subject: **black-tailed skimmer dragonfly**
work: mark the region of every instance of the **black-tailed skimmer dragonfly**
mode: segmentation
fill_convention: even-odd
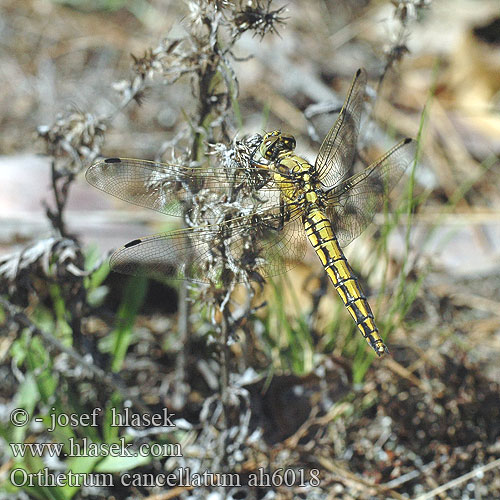
[[[337,120],[323,141],[314,165],[294,153],[295,139],[278,131],[272,131],[259,138],[256,148],[261,155],[258,160],[253,153],[247,166],[229,171],[225,168],[204,167],[196,168],[136,159],[110,158],[96,162],[87,170],[87,180],[96,187],[121,199],[171,215],[187,215],[187,220],[194,220],[192,200],[199,200],[195,204],[198,215],[203,208],[200,199],[210,200],[212,194],[221,206],[220,215],[211,204],[212,218],[209,223],[134,240],[119,249],[112,255],[110,263],[113,270],[129,274],[163,275],[204,281],[213,280],[214,260],[226,260],[222,268],[235,276],[242,267],[250,267],[262,276],[269,276],[286,271],[290,262],[302,259],[306,250],[304,234],[312,245],[334,286],[363,336],[379,356],[388,351],[376,327],[371,308],[341,249],[359,235],[383,206],[384,200],[413,159],[415,150],[414,140],[405,139],[361,172],[350,176],[356,153],[356,146],[367,78],[364,69],[359,69],[356,74]],[[238,211],[224,214],[223,207],[238,198],[250,186],[252,194],[243,199]],[[212,258],[215,247],[219,247],[219,259]]]

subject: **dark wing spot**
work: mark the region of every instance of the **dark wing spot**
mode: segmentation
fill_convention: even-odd
[[[411,142],[412,142],[413,139],[409,138],[405,138],[404,143],[405,145]]]
[[[119,158],[108,158],[103,162],[108,163],[121,163],[121,159]]]
[[[142,240],[140,239],[136,239],[134,240],[133,240],[124,245],[124,248],[129,248],[138,244],[141,243]]]

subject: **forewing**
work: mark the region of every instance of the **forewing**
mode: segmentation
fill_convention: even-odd
[[[95,162],[87,171],[86,178],[90,184],[99,189],[118,198],[137,205],[155,210],[169,215],[182,216],[185,210],[186,202],[192,199],[193,194],[202,189],[206,189],[217,196],[225,195],[229,197],[246,183],[255,182],[255,178],[260,174],[255,168],[253,172],[238,171],[230,172],[222,169],[196,167],[192,168],[170,164],[137,159],[119,158],[109,158]],[[279,190],[271,181],[259,188],[265,194],[270,206],[279,204]]]
[[[276,227],[277,221],[270,216],[257,222],[248,222],[247,218],[216,225],[200,226],[151,236],[135,240],[118,249],[111,257],[110,265],[113,270],[124,274],[141,275],[158,278],[188,279],[193,281],[218,283],[224,281],[226,276],[237,281],[244,280],[245,272],[252,278],[255,272],[265,277],[285,272],[304,256],[306,244],[298,214],[281,229]]]
[[[346,246],[362,232],[372,220],[375,214],[381,210],[385,199],[388,194],[397,183],[406,169],[413,161],[415,154],[415,141],[406,139],[395,146],[382,157],[361,172],[346,180],[330,191],[327,203],[329,207],[327,212],[338,240],[341,246]]]
[[[337,120],[324,139],[319,151],[315,164],[316,169],[319,175],[319,180],[327,187],[335,186],[345,178],[353,164],[359,131],[359,127],[367,78],[365,69],[358,69]]]

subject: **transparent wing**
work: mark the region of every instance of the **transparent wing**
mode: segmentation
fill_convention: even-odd
[[[294,219],[288,223],[281,229],[269,226],[276,221],[268,219],[251,225],[235,220],[222,224],[183,229],[151,236],[134,240],[119,249],[112,255],[110,263],[112,269],[120,273],[153,277],[168,277],[176,279],[188,279],[193,281],[218,283],[233,278],[237,281],[243,281],[243,269],[251,274],[257,272],[264,277],[284,273],[304,257],[307,245],[302,225],[297,213]]]
[[[155,210],[169,215],[182,216],[184,212],[186,203],[192,196],[192,192],[202,189],[207,189],[218,196],[224,194],[229,196],[246,184],[254,182],[258,187],[259,192],[265,193],[268,206],[279,206],[279,188],[272,182],[265,183],[266,172],[256,168],[229,172],[223,169],[207,168],[191,168],[170,164],[137,159],[119,158],[109,158],[95,162],[87,171],[86,176],[87,181],[95,187],[118,198],[137,205]]]
[[[358,69],[337,120],[324,139],[319,151],[315,164],[316,169],[319,175],[319,180],[327,187],[335,186],[345,178],[353,164],[355,156],[361,115],[367,79],[365,69]]]
[[[388,194],[397,183],[406,169],[414,159],[416,147],[415,141],[407,138],[395,146],[383,156],[361,172],[344,181],[329,192],[327,213],[338,240],[341,246],[346,246],[362,232],[371,221],[375,213],[381,210],[385,199]]]

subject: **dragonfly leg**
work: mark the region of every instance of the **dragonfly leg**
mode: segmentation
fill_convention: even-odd
[[[286,210],[285,204],[283,200],[280,200],[280,211],[279,215],[277,219],[269,219],[268,221],[264,220],[261,221],[262,226],[268,229],[275,231],[281,231],[284,227],[285,223],[289,221],[290,217],[290,210]],[[289,204],[286,206],[288,207],[291,205]]]

